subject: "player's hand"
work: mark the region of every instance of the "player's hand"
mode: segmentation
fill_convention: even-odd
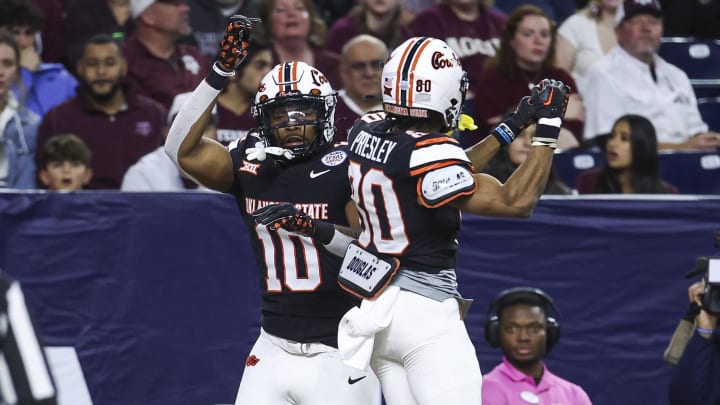
[[[251,36],[252,27],[259,19],[250,18],[237,14],[230,17],[223,37],[220,42],[220,48],[216,59],[216,63],[220,68],[226,72],[233,72],[242,62],[247,55],[247,50]]]
[[[286,203],[271,204],[255,210],[252,214],[256,223],[267,226],[268,229],[276,231],[281,228],[291,232],[296,232],[311,237],[315,234],[315,226],[313,220],[304,212],[296,208],[293,204],[285,202]]]
[[[516,138],[524,128],[528,126],[534,119],[535,107],[532,103],[530,96],[525,96],[520,101],[513,112],[499,124],[492,132],[501,144],[508,144]]]
[[[569,99],[569,95],[571,91],[570,87],[560,81],[549,79],[544,79],[531,90],[531,101],[535,109],[534,116],[536,119],[545,118],[559,118],[562,120],[566,112]]]

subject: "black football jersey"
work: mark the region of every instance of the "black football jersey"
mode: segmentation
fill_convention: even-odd
[[[400,260],[402,268],[419,271],[434,272],[455,267],[457,245],[456,234],[460,226],[460,212],[446,203],[461,195],[471,194],[477,187],[471,175],[473,168],[466,155],[456,140],[444,134],[407,131],[392,131],[384,113],[366,113],[353,127],[348,136],[349,173],[354,199],[359,210],[362,227],[359,243],[369,251],[396,257]],[[459,175],[466,176],[465,188],[455,189],[432,203],[421,197],[424,177],[444,168],[454,169],[450,166],[461,166]]]
[[[256,258],[262,294],[262,326],[268,332],[276,336],[299,342],[318,342],[337,347],[337,330],[340,318],[358,301],[342,291],[337,284],[337,275],[342,259],[328,252],[320,242],[284,230],[270,231],[265,226],[256,224],[251,214],[254,210],[271,203],[290,202],[313,218],[348,226],[345,207],[350,200],[350,188],[347,175],[347,152],[344,146],[327,147],[304,160],[282,165],[270,157],[263,161],[246,161],[246,149],[254,146],[259,139],[251,133],[235,147],[230,147],[234,170],[234,183],[228,192],[234,196],[246,226]]]

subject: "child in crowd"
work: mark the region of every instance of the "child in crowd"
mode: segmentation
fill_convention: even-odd
[[[71,134],[64,134],[50,137],[44,146],[41,164],[38,171],[38,176],[41,182],[51,191],[72,191],[79,190],[88,184],[93,174],[91,164],[92,153],[85,143],[78,136]]]

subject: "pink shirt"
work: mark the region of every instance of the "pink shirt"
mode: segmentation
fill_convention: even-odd
[[[553,374],[543,364],[544,370],[543,375],[538,385],[535,384],[533,377],[527,375],[516,369],[507,359],[503,357],[503,362],[497,366],[489,373],[483,376],[482,389],[482,405],[581,405],[592,404],[588,396],[582,388]]]

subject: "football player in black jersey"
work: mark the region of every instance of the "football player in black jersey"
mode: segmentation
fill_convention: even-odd
[[[253,21],[243,16],[233,16],[223,38],[219,55],[210,74],[195,90],[192,97],[179,112],[171,128],[165,145],[166,151],[181,170],[203,185],[234,196],[246,226],[255,253],[262,293],[262,330],[247,360],[235,404],[334,404],[371,405],[380,403],[379,383],[372,373],[353,369],[343,364],[337,349],[337,331],[339,320],[359,300],[339,291],[337,274],[341,259],[310,238],[297,236],[284,230],[272,231],[255,223],[250,213],[271,203],[288,202],[311,218],[347,226],[359,227],[358,214],[351,199],[347,175],[348,154],[345,146],[333,146],[335,94],[326,77],[318,70],[302,62],[290,62],[278,64],[263,78],[251,109],[259,128],[226,147],[202,136],[201,129],[224,85],[245,56]]]
[[[367,113],[352,127],[348,139],[349,161],[348,173],[352,194],[361,218],[362,232],[354,242],[326,224],[308,217],[291,206],[280,204],[262,208],[255,213],[257,221],[274,229],[284,229],[311,235],[337,252],[345,252],[339,275],[341,286],[352,293],[365,298],[360,307],[351,309],[341,320],[338,338],[340,351],[346,363],[361,368],[370,365],[380,380],[388,405],[427,404],[463,405],[480,403],[482,378],[475,352],[462,320],[469,304],[457,291],[455,267],[460,211],[489,216],[526,217],[531,214],[546,184],[559,131],[567,104],[569,89],[563,83],[546,79],[532,89],[530,95],[520,100],[517,109],[492,131],[492,135],[465,153],[456,140],[444,134],[457,126],[468,81],[457,56],[443,41],[426,37],[414,37],[395,49],[384,67],[382,76],[383,112]],[[532,120],[538,122],[529,157],[504,184],[489,175],[477,173],[502,144],[510,143]]]

